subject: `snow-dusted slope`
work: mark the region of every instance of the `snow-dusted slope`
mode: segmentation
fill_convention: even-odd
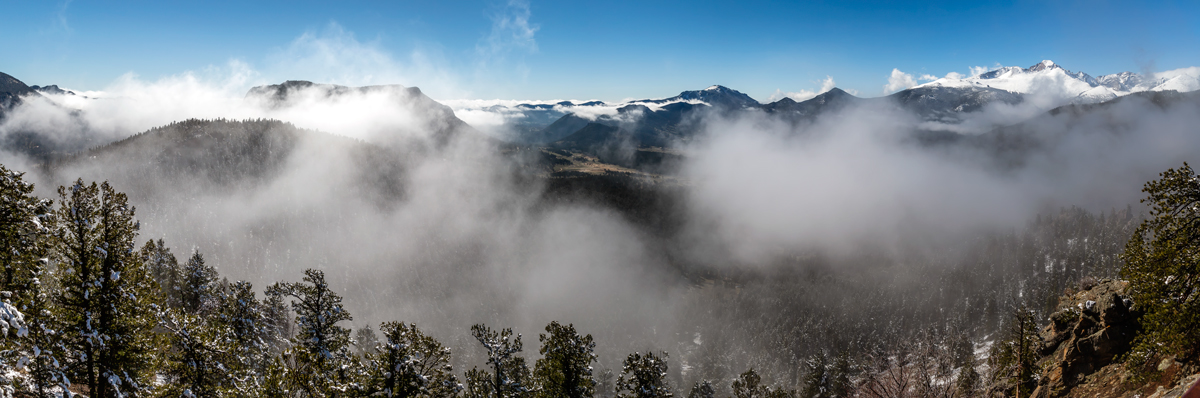
[[[1200,90],[1200,73],[1195,73],[1198,71],[1191,71],[1194,73],[1188,74],[1181,74],[1170,77],[1161,77],[1157,82],[1158,84],[1150,90],[1157,91],[1173,90],[1183,92]]]
[[[1028,68],[1012,67],[1003,67],[965,78],[947,77],[929,82],[916,87],[978,88],[994,88],[1027,95],[1040,96],[1052,103],[1059,102],[1092,103],[1105,101],[1134,92],[1174,90],[1184,92],[1200,89],[1200,68],[1189,68],[1157,73],[1148,77],[1138,73],[1128,72],[1093,77],[1083,72],[1073,72],[1047,59]]]

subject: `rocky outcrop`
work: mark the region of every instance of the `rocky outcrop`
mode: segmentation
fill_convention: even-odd
[[[1138,329],[1134,304],[1125,293],[1127,282],[1114,280],[1103,280],[1081,291],[1061,298],[1058,306],[1059,310],[1050,317],[1051,322],[1041,332],[1042,344],[1039,351],[1043,358],[1039,363],[1043,371],[1034,397],[1066,397],[1071,389],[1087,381],[1089,376],[1108,365],[1119,355],[1128,351]]]

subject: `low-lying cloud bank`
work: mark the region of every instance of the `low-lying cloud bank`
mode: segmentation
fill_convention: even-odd
[[[755,263],[817,247],[851,253],[867,242],[897,242],[908,236],[960,237],[983,228],[1013,228],[1022,226],[1038,213],[1049,213],[1060,207],[1079,206],[1099,212],[1138,203],[1142,184],[1168,168],[1195,160],[1200,141],[1193,127],[1200,122],[1200,102],[1193,97],[1164,109],[1142,98],[1131,97],[1079,117],[1073,111],[1033,118],[1006,131],[1026,138],[1030,148],[1003,148],[1003,140],[988,141],[997,135],[968,136],[954,143],[923,144],[912,138],[913,131],[929,124],[883,103],[848,109],[795,131],[792,126],[757,116],[712,119],[705,124],[707,138],[692,146],[682,174],[695,184],[689,191],[697,226],[703,227],[692,234],[728,252],[732,263]],[[993,118],[995,110],[976,115]],[[1016,165],[1000,166],[1015,158]]]

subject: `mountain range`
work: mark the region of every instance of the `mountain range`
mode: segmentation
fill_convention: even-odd
[[[1027,68],[1013,67],[1003,67],[970,77],[948,76],[915,87],[943,87],[961,89],[993,88],[1021,94],[1039,94],[1058,97],[1073,103],[1092,103],[1105,101],[1132,93],[1146,91],[1166,91],[1170,90],[1184,92],[1200,89],[1200,73],[1162,73],[1149,76],[1131,72],[1124,72],[1093,77],[1083,72],[1072,72],[1048,59]]]
[[[616,128],[614,137],[624,140],[632,139],[637,146],[663,146],[671,142],[689,140],[696,130],[686,125],[711,110],[732,111],[760,110],[796,122],[813,119],[823,113],[840,109],[849,104],[890,103],[913,112],[923,119],[952,125],[961,122],[965,115],[979,111],[991,104],[1019,105],[1033,99],[1044,111],[1061,105],[1099,103],[1142,91],[1192,91],[1200,89],[1200,73],[1180,73],[1147,75],[1129,72],[1094,77],[1083,72],[1073,72],[1047,59],[1029,67],[1003,67],[967,77],[952,74],[883,97],[863,98],[835,88],[803,101],[786,98],[764,104],[739,91],[718,84],[702,90],[686,91],[668,98],[636,100],[617,104],[598,102],[575,103],[568,101],[544,104],[524,103],[513,106],[495,105],[482,110],[508,115],[513,134],[508,140],[521,144],[571,146],[583,142],[596,142],[595,128],[587,130],[590,139],[568,138],[592,122]]]
[[[1102,103],[1135,93],[1172,91],[1185,92],[1200,90],[1200,74],[1190,70],[1149,75],[1127,72],[1095,77],[1083,72],[1073,72],[1047,59],[1029,67],[1002,67],[967,77],[952,74],[882,97],[862,98],[836,87],[800,102],[788,97],[764,104],[741,92],[721,85],[683,92],[671,97],[611,103],[599,101],[562,101],[551,103],[522,103],[510,106],[495,105],[476,110],[505,115],[512,133],[504,138],[511,145],[538,146],[583,153],[619,164],[637,158],[635,149],[652,149],[659,152],[693,140],[702,129],[705,118],[715,114],[726,115],[749,112],[761,113],[793,124],[810,123],[820,116],[854,105],[877,104],[896,106],[944,128],[960,123],[965,117],[995,104],[1014,106],[1026,104],[1043,112],[1058,106]],[[418,88],[393,85],[350,87],[296,80],[251,88],[246,95],[247,100],[266,109],[285,109],[306,101],[336,100],[348,95],[382,95],[397,108],[417,116],[411,128],[431,133],[438,146],[461,134],[477,137],[485,136],[456,116],[454,110],[424,95]],[[0,74],[0,120],[25,97],[35,95],[76,95],[55,85],[30,87],[10,75]],[[45,142],[35,140],[39,151],[49,151]],[[13,147],[11,136],[6,138],[6,147]]]

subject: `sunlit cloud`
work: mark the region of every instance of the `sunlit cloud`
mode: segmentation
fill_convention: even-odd
[[[912,74],[905,73],[897,69],[893,69],[893,70],[888,78],[888,83],[884,86],[883,90],[885,94],[889,94],[898,91],[913,87],[917,85],[917,81]]]

